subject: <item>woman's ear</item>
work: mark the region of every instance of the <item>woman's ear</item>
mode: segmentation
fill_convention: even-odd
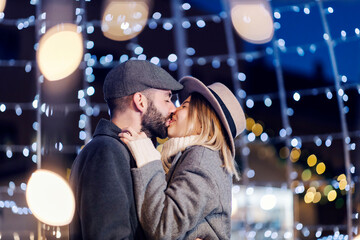
[[[140,92],[136,92],[133,96],[133,101],[136,108],[136,110],[137,110],[143,113],[144,112],[146,111],[147,107],[147,98]]]

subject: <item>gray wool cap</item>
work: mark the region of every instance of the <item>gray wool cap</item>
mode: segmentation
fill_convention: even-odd
[[[106,102],[109,99],[116,98],[120,98],[126,96],[151,88],[176,91],[180,90],[184,87],[177,81],[166,71],[160,67],[148,61],[144,60],[129,60],[122,63],[113,68],[107,75],[104,82],[103,88],[104,98]]]

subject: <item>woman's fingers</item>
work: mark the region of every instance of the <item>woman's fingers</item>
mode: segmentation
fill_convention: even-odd
[[[129,127],[125,129],[128,133],[130,136],[136,138],[139,134],[131,127]]]
[[[133,128],[129,127],[127,128],[123,128],[121,133],[118,134],[118,135],[123,142],[127,144],[128,144],[129,141],[133,141],[139,139],[147,138],[147,135],[143,132],[137,133]]]
[[[120,140],[124,142],[126,144],[130,143],[129,142],[129,140],[125,138],[120,136]]]
[[[146,136],[145,132],[140,132],[138,136],[140,140],[140,138],[147,138],[147,134]]]

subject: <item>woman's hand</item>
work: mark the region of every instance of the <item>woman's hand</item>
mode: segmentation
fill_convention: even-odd
[[[121,133],[118,134],[118,135],[123,142],[128,145],[129,142],[132,141],[136,140],[141,139],[147,138],[147,135],[143,132],[138,133],[131,127],[126,127],[128,128],[123,128]]]
[[[156,150],[150,138],[147,138],[146,134],[143,132],[137,133],[133,128],[130,127],[122,129],[122,132],[118,134],[121,140],[122,141],[126,144],[135,160],[139,168],[154,160],[160,160],[161,158],[160,152]]]

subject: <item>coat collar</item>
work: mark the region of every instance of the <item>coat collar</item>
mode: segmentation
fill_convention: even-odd
[[[118,135],[121,131],[121,129],[115,125],[115,124],[110,121],[106,119],[100,119],[99,123],[98,123],[93,136],[94,137],[101,135],[105,135],[110,136],[119,140],[120,140],[119,136]]]

